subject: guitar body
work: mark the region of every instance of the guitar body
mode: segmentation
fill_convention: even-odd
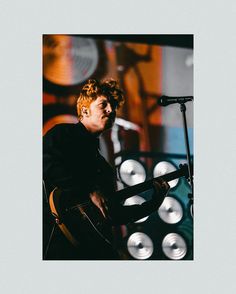
[[[56,188],[51,192],[49,199],[49,205],[56,222],[66,238],[69,240],[72,245],[80,250],[88,250],[92,253],[96,251],[101,258],[93,258],[96,259],[119,259],[117,254],[112,247],[113,234],[111,222],[103,217],[103,216],[99,209],[89,200],[88,202],[80,204],[76,203],[69,207],[65,207],[66,197],[60,189]],[[157,180],[159,177],[154,179],[126,188],[115,193],[114,197],[118,197],[120,201],[149,189],[153,187],[153,181]],[[169,181],[183,176],[188,177],[188,171],[185,165],[178,170],[160,177],[168,182]],[[103,258],[104,256],[108,258]]]
[[[74,246],[79,248],[81,244],[86,240],[92,242],[96,240],[99,242],[105,242],[111,246],[112,240],[112,227],[109,221],[105,219],[98,208],[90,201],[83,204],[76,204],[70,207],[64,208],[64,202],[63,193],[60,189],[56,188],[50,193],[49,199],[49,204],[51,212],[54,217],[57,224],[65,236],[70,242]]]

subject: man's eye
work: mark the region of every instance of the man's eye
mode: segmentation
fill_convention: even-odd
[[[101,108],[106,108],[107,104],[106,102],[105,102],[101,104]]]

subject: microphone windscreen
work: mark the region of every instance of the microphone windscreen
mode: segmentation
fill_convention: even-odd
[[[166,106],[167,104],[167,99],[166,98],[168,97],[164,96],[161,96],[158,101],[158,104],[161,106]]]

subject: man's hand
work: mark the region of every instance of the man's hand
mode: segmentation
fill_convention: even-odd
[[[170,188],[169,184],[161,178],[159,179],[154,181],[153,184],[154,188],[154,192],[152,198],[153,201],[155,201],[155,205],[156,204],[158,208],[162,203]]]
[[[97,191],[90,193],[90,198],[93,203],[98,207],[105,219],[106,218],[108,217],[108,209],[106,205],[105,200],[101,192]]]

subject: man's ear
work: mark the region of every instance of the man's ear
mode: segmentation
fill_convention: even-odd
[[[87,107],[83,106],[82,107],[81,111],[82,109],[81,113],[82,111],[82,115],[87,117],[89,114],[89,109]]]

